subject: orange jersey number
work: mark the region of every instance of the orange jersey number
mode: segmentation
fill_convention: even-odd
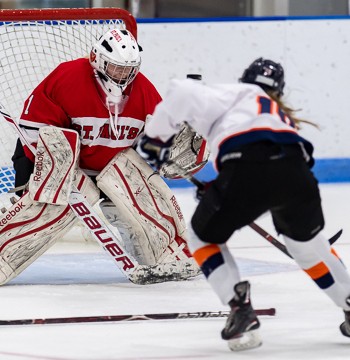
[[[276,101],[273,101],[271,98],[262,96],[258,96],[257,98],[258,108],[258,114],[266,113],[278,115],[281,120],[281,121],[294,128],[295,128],[295,125],[293,121],[289,119],[289,117],[285,115],[285,113],[281,110]]]

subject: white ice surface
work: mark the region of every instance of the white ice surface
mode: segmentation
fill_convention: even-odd
[[[350,338],[342,337],[338,328],[343,319],[343,314],[290,259],[252,230],[248,228],[236,233],[228,243],[238,260],[243,278],[251,280],[253,304],[257,309],[276,307],[277,313],[275,317],[261,316],[263,346],[254,350],[237,353],[230,352],[226,343],[220,339],[220,332],[224,324],[225,319],[165,320],[80,324],[0,326],[0,359],[77,360],[109,360],[113,359],[134,360],[212,359],[248,359],[270,360],[321,359],[344,360],[350,358]],[[0,288],[0,319],[14,319],[157,313],[228,310],[219,301],[202,276],[192,281],[141,286],[137,286],[126,281],[110,259],[96,247],[60,243],[54,247],[9,284]],[[345,231],[334,247],[350,267],[350,184],[321,185],[326,223],[325,234],[330,237],[340,229]],[[192,189],[176,190],[176,194],[188,220],[195,206]],[[256,222],[275,236],[269,215]]]

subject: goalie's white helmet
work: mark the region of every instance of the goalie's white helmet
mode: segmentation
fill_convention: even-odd
[[[141,61],[139,47],[133,35],[127,30],[113,29],[104,34],[92,48],[90,55],[90,63],[100,76],[102,84],[107,96],[118,98],[128,85],[133,81],[140,69]]]

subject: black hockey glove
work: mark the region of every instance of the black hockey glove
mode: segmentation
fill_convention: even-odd
[[[167,142],[162,142],[161,140],[148,137],[148,136],[144,135],[139,142],[137,148],[137,152],[151,165],[158,169],[160,168],[162,164],[168,160],[170,148],[173,142],[174,137],[170,138]]]
[[[196,198],[200,201],[209,188],[211,187],[214,180],[213,180],[206,182],[202,182],[203,186],[197,187],[196,196]]]

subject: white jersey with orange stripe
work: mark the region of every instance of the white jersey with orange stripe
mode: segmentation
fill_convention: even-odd
[[[152,120],[146,124],[145,133],[151,137],[157,137],[165,141],[178,131],[181,123],[185,121],[208,141],[212,155],[215,159],[219,156],[241,146],[251,143],[268,140],[274,142],[283,144],[304,143],[310,156],[312,155],[312,145],[298,134],[294,123],[281,110],[276,102],[272,99],[258,86],[250,84],[218,84],[210,86],[187,78],[186,80],[171,80],[170,89],[161,103],[157,106]]]

